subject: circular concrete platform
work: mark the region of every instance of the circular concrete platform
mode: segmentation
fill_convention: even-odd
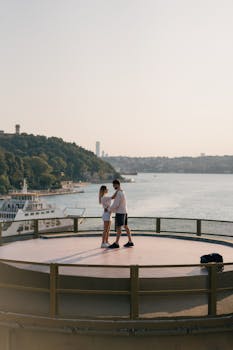
[[[135,246],[131,248],[124,248],[123,245],[126,241],[126,237],[122,237],[120,242],[121,248],[112,250],[100,248],[101,237],[80,237],[45,239],[39,239],[24,241],[19,241],[6,245],[0,247],[0,259],[5,259],[26,261],[49,264],[54,263],[72,265],[59,267],[59,275],[68,275],[109,278],[129,277],[129,268],[122,268],[118,265],[142,265],[146,266],[151,265],[170,265],[199,264],[201,255],[217,252],[223,256],[225,262],[233,262],[233,251],[232,247],[226,246],[220,244],[197,241],[151,236],[133,236]],[[198,267],[191,267],[174,267],[170,268],[164,267],[140,268],[140,277],[150,278],[153,277],[164,277],[187,276],[206,274],[206,269]],[[49,272],[49,266],[44,265],[20,264],[13,264],[16,266],[25,269],[47,272]],[[226,267],[224,271],[232,270],[233,266]],[[89,265],[103,265],[103,267],[94,267]],[[83,266],[75,266],[75,264],[80,264]]]

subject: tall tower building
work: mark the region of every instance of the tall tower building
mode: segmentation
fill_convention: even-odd
[[[96,156],[99,157],[100,157],[100,142],[98,141],[96,141]]]
[[[20,133],[20,126],[21,125],[17,124],[15,126],[15,131],[16,135],[19,135]]]

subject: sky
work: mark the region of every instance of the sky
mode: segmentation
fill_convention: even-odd
[[[233,154],[232,132],[233,124],[233,0],[32,0],[0,0],[0,130],[7,132],[14,132],[15,124],[20,123],[22,132],[31,134],[61,137],[66,141],[75,143],[91,151],[95,151],[95,141],[100,141],[102,150],[112,156],[199,156],[201,152],[210,155],[218,155]]]

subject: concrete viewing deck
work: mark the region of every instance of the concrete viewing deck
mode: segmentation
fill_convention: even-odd
[[[59,274],[95,277],[101,277],[116,278],[129,277],[129,269],[121,268],[106,268],[110,265],[118,266],[121,265],[141,265],[145,266],[158,265],[176,265],[199,264],[201,255],[217,252],[224,257],[224,263],[233,262],[233,248],[221,244],[172,238],[151,236],[133,236],[135,246],[131,248],[126,248],[122,245],[127,241],[127,237],[121,237],[120,245],[120,249],[106,249],[100,248],[101,237],[78,237],[43,239],[37,239],[25,241],[19,241],[0,247],[0,259],[5,259],[26,261],[49,264],[53,263],[74,265],[79,263],[83,267],[60,267]],[[190,276],[206,274],[206,269],[198,267],[176,267],[140,268],[140,278]],[[48,272],[48,267],[39,265],[27,265],[17,264],[18,267],[39,271]],[[226,266],[225,271],[233,270],[233,266]],[[88,265],[103,265],[103,267],[91,267]],[[114,241],[114,237],[110,237],[110,241]]]
[[[208,289],[208,280],[207,269],[199,266],[176,266],[180,265],[199,264],[201,255],[216,252],[224,256],[224,263],[232,262],[233,248],[220,244],[199,241],[152,236],[133,236],[135,246],[131,248],[124,248],[123,244],[127,241],[127,237],[121,237],[121,248],[112,250],[100,248],[101,237],[91,237],[90,232],[88,237],[77,236],[73,237],[46,239],[36,239],[11,243],[0,247],[0,259],[16,260],[1,264],[1,271],[6,283],[15,284],[16,280],[23,286],[27,285],[37,288],[49,288],[50,280],[50,264],[58,264],[58,286],[63,292],[59,294],[59,311],[62,315],[73,318],[77,315],[84,317],[91,315],[95,317],[126,317],[129,312],[128,295],[122,295],[79,295],[66,292],[66,289],[97,290],[116,290],[123,291],[130,290],[130,265],[139,265],[139,287],[142,292],[160,290],[164,290],[161,295],[141,295],[139,301],[140,315],[144,318],[183,316],[199,316],[208,314],[208,305],[207,294],[197,292],[193,294],[170,294],[170,290],[201,290]],[[0,308],[6,310],[14,306],[14,311],[21,312],[27,308],[23,302],[26,298],[32,301],[27,309],[36,314],[45,315],[49,307],[48,295],[39,293],[20,292],[6,289],[0,291]],[[217,312],[221,314],[232,312],[233,299],[232,291],[218,292]],[[227,287],[233,284],[233,265],[226,265],[223,272],[217,274],[217,287]],[[17,261],[31,262],[26,264]],[[7,301],[5,306],[3,300]],[[176,265],[173,267],[166,265]]]
[[[215,276],[216,312],[209,313],[210,296],[213,291],[211,284],[211,273],[207,275],[208,269],[193,265],[199,265],[201,255],[216,252],[223,255],[224,263],[233,263],[233,243],[231,237],[199,237],[182,234],[137,234],[133,236],[135,247],[125,249],[123,245],[128,239],[121,236],[121,248],[113,250],[100,248],[101,236],[96,237],[96,232],[74,234],[68,233],[49,235],[44,239],[40,238],[14,242],[0,247],[0,272],[1,278],[0,299],[0,348],[6,348],[7,340],[1,342],[4,336],[18,340],[8,349],[13,350],[23,349],[38,350],[34,343],[43,344],[46,350],[55,346],[59,350],[69,349],[71,342],[76,349],[92,349],[99,338],[99,343],[96,349],[124,347],[138,349],[146,345],[149,350],[158,346],[161,350],[182,348],[176,344],[183,344],[183,348],[206,350],[204,343],[205,335],[209,332],[208,345],[215,334],[219,336],[214,340],[225,350],[230,350],[232,345],[233,283],[233,264],[226,265],[223,272],[217,272]],[[139,265],[139,278],[130,276],[130,266]],[[189,340],[192,336],[197,341],[191,348]],[[57,274],[53,275],[54,263],[58,268]],[[165,347],[159,345],[165,338],[167,342]],[[227,339],[226,347],[222,347],[223,339]],[[103,345],[107,338],[109,342],[107,347]],[[114,236],[109,241],[114,242]]]

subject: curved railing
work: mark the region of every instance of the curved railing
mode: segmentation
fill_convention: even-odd
[[[129,226],[134,233],[140,232],[161,233],[172,233],[187,234],[201,236],[201,235],[214,236],[233,237],[233,221],[212,220],[189,218],[156,217],[129,217]],[[32,234],[36,237],[43,232],[48,234],[51,233],[65,232],[61,225],[60,228],[55,225],[54,227],[50,225],[48,231],[46,228],[46,221],[51,220],[57,220],[62,221],[66,232],[72,232],[76,233],[80,232],[101,232],[103,227],[102,217],[65,217],[63,218],[41,219],[36,219],[24,221],[19,221],[0,223],[0,238],[7,237],[7,230],[12,223],[20,225],[20,223],[27,223],[28,232],[18,231],[15,229],[13,236],[32,235]],[[45,223],[45,227],[44,231],[40,231],[40,223]],[[112,223],[111,231],[114,231],[114,226]]]
[[[64,264],[54,263],[48,264],[29,261],[20,261],[1,259],[0,263],[17,269],[21,268],[25,271],[28,267],[31,272],[32,266],[43,267],[43,271],[48,275],[48,285],[43,285],[34,284],[32,279],[29,285],[10,281],[4,281],[3,275],[1,278],[0,287],[2,289],[41,294],[46,293],[49,297],[49,308],[47,316],[52,318],[61,317],[68,317],[60,312],[59,301],[60,296],[65,295],[86,295],[92,298],[96,296],[114,296],[116,304],[119,297],[128,296],[129,315],[122,316],[122,320],[127,318],[132,320],[143,319],[149,319],[142,316],[140,312],[140,297],[147,297],[156,296],[154,297],[168,296],[172,298],[175,296],[183,296],[183,298],[189,296],[193,299],[195,296],[200,295],[206,296],[206,305],[207,313],[201,312],[200,316],[220,316],[222,313],[217,312],[218,300],[218,296],[223,293],[227,294],[227,298],[231,297],[231,308],[227,308],[227,312],[222,314],[229,314],[233,313],[233,287],[232,283],[233,263],[225,263],[220,267],[229,268],[230,283],[226,283],[228,276],[222,285],[218,283],[219,273],[219,264],[214,263],[210,264],[156,265],[140,265],[142,266],[134,265],[129,266],[123,265],[110,265],[106,266],[100,265]],[[88,268],[89,272],[93,269],[99,268],[103,269],[123,269],[129,272],[128,282],[129,289],[117,288],[117,282],[114,287],[104,289],[100,288],[80,288],[75,286],[68,287],[59,283],[60,278],[62,275],[59,271],[63,268]],[[152,289],[141,288],[143,278],[139,277],[141,269],[160,269],[191,268],[197,267],[205,267],[207,271],[206,275],[200,276],[203,280],[201,284],[196,284],[195,287],[189,287],[191,278],[187,279],[187,283],[183,284],[187,287],[179,287],[179,276],[175,281],[173,287],[159,287]],[[102,318],[104,316],[82,315],[77,313],[74,318],[91,317],[95,319]],[[111,319],[120,318],[119,315],[111,315],[106,318]],[[194,316],[190,310],[182,316]],[[166,283],[170,279],[165,276]],[[163,285],[160,277],[160,285]],[[195,275],[192,280],[195,282]],[[150,316],[152,319],[157,317]],[[13,312],[16,310],[7,310]],[[34,271],[35,275],[36,278],[36,271]]]
[[[0,284],[1,289],[42,294],[48,296],[48,315],[52,318],[68,316],[61,312],[59,304],[62,303],[61,297],[65,295],[82,295],[94,297],[103,296],[114,296],[114,298],[126,298],[124,302],[127,306],[129,310],[129,314],[107,316],[107,319],[112,319],[119,318],[135,320],[140,319],[149,319],[140,312],[141,304],[140,298],[155,298],[155,303],[157,298],[168,296],[170,298],[183,296],[181,298],[193,298],[193,296],[204,296],[206,300],[205,304],[206,312],[201,312],[200,316],[217,316],[233,313],[233,262],[223,264],[224,269],[224,273],[219,273],[219,264],[155,265],[146,266],[130,265],[110,265],[106,266],[100,265],[96,265],[44,263],[39,263],[1,259],[0,262],[3,269],[8,265],[17,275],[18,271],[13,269],[33,270],[32,266],[36,265],[40,267],[42,272],[45,273],[46,281],[40,285],[32,281],[28,283],[16,283],[16,281],[1,277]],[[129,218],[129,224],[134,232],[140,234],[158,235],[163,233],[200,236],[205,235],[218,236],[223,243],[231,244],[227,238],[233,238],[233,222],[197,219],[155,218]],[[77,269],[85,267],[90,270],[98,268],[105,269],[124,269],[128,272],[127,285],[123,284],[121,288],[116,288],[117,284],[113,284],[112,287],[98,288],[82,288],[75,285],[66,284],[62,279],[61,269],[77,268]],[[174,282],[174,287],[168,286],[160,281],[159,285],[155,287],[147,287],[143,285],[145,279],[139,276],[142,269],[179,269],[191,268],[206,268],[207,273],[195,280],[196,276],[182,277],[187,279],[187,283],[183,283],[179,285],[179,276]],[[78,235],[83,235],[98,234],[102,229],[102,219],[94,217],[86,218],[79,218],[76,217],[63,220],[71,220],[71,224],[67,232]],[[25,238],[27,234],[23,234],[19,232],[14,236],[9,237],[4,235],[4,225],[2,222],[0,226],[1,240],[1,244],[10,240]],[[48,233],[43,233],[39,232],[39,220],[32,220],[33,232],[29,233],[28,238],[32,237],[35,238],[43,234],[52,234],[56,232],[56,228]],[[227,299],[227,307],[224,312],[218,310],[218,306]],[[88,316],[77,313],[73,317],[80,318]],[[94,319],[99,317],[103,318],[103,315],[88,315]],[[185,316],[197,316],[189,312]],[[151,318],[161,317],[152,315]],[[188,286],[191,280],[193,285]],[[64,231],[57,233],[63,235]],[[212,226],[213,232],[209,231]],[[169,317],[169,314],[164,316],[162,317]]]

